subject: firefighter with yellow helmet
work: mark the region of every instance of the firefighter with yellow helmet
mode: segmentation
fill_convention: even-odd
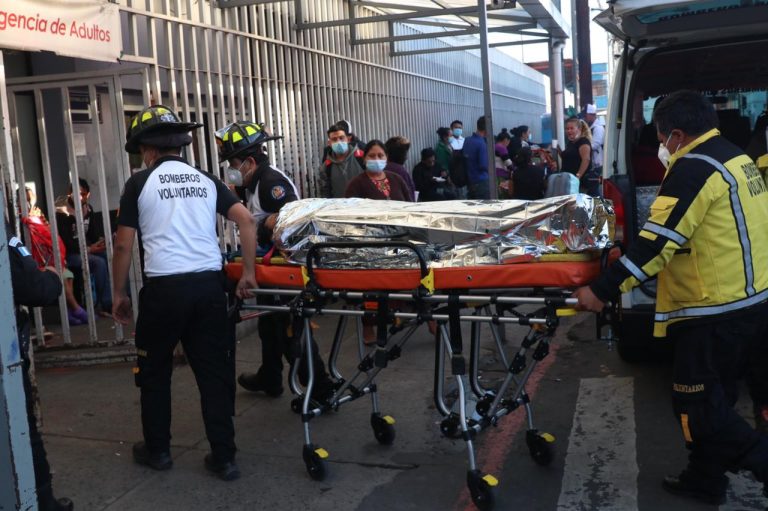
[[[134,461],[157,470],[169,470],[173,464],[170,452],[171,390],[172,357],[175,345],[180,340],[198,385],[205,427],[211,450],[205,457],[205,467],[223,480],[237,479],[240,474],[234,458],[235,339],[229,333],[226,291],[216,227],[216,213],[238,223],[245,265],[243,275],[237,286],[237,294],[245,298],[256,285],[253,264],[255,257],[255,224],[250,214],[231,190],[214,176],[189,165],[181,155],[182,149],[193,141],[190,132],[202,125],[181,121],[170,108],[159,105],[145,108],[130,121],[125,147],[127,152],[140,154],[147,169],[136,172],[127,182],[121,198],[113,261],[113,316],[124,325],[131,320],[131,305],[126,289],[134,236],[139,231],[143,245],[145,282],[139,297],[135,339],[137,354],[135,381],[141,392],[141,411],[144,441],[136,443],[133,448]]]
[[[228,179],[230,183],[243,188],[248,208],[257,223],[257,236],[260,253],[267,253],[272,247],[272,234],[279,210],[286,204],[299,199],[299,192],[289,177],[270,163],[263,144],[282,137],[269,135],[263,124],[243,121],[232,123],[216,132],[220,159],[229,163]],[[291,364],[294,358],[291,344],[294,339],[300,339],[300,325],[292,326],[289,313],[274,313],[259,318],[258,329],[262,344],[262,364],[256,373],[241,373],[237,381],[245,389],[252,392],[263,392],[271,397],[279,397],[283,392],[283,355]],[[321,401],[331,396],[335,385],[328,375],[316,347],[313,343],[313,364],[315,379],[312,392],[314,400]],[[302,384],[307,382],[306,365],[299,366],[299,378]],[[271,304],[275,301],[271,296],[259,295],[259,303]]]

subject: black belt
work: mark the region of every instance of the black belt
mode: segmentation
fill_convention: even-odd
[[[146,283],[164,283],[180,281],[195,280],[202,280],[214,277],[219,277],[223,274],[221,270],[213,271],[192,272],[176,274],[151,277],[147,277]]]

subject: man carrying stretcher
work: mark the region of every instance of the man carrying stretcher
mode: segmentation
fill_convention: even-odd
[[[272,235],[279,211],[287,203],[298,200],[299,193],[292,181],[285,173],[271,165],[262,144],[282,137],[269,135],[262,124],[244,121],[233,123],[217,131],[216,136],[221,161],[227,160],[234,173],[230,173],[230,181],[244,189],[247,206],[256,221],[259,252],[263,255],[272,251]],[[262,391],[271,397],[278,397],[283,393],[282,374],[284,355],[289,363],[293,363],[290,347],[293,339],[300,338],[301,332],[292,327],[290,313],[276,312],[259,317],[258,330],[262,345],[262,364],[256,373],[240,373],[237,382],[245,389],[252,392]],[[314,340],[312,358],[314,366],[315,382],[312,394],[315,401],[322,401],[332,395],[335,386],[326,371]],[[259,295],[257,299],[261,304],[276,304],[275,298],[267,295]],[[299,369],[299,378],[302,384],[306,384],[306,366],[303,362]]]
[[[647,222],[625,255],[612,265],[597,281],[576,291],[580,309],[600,311],[607,301],[658,274],[654,335],[675,341],[675,353],[672,392],[674,410],[689,451],[689,465],[677,476],[667,476],[661,484],[668,492],[716,504],[725,503],[728,481],[725,471],[750,470],[762,483],[768,483],[768,437],[752,428],[734,409],[740,379],[746,376],[753,399],[759,404],[768,403],[768,346],[766,336],[768,325],[768,246],[768,189],[754,163],[742,150],[725,139],[716,128],[718,119],[712,103],[695,91],[678,91],[666,97],[655,109],[653,116],[660,144],[659,157],[667,170]]]

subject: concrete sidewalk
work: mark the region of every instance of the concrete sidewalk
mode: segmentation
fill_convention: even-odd
[[[175,464],[171,471],[159,473],[133,463],[131,453],[132,444],[141,438],[138,389],[134,386],[131,364],[78,368],[40,370],[38,374],[44,421],[43,431],[54,474],[56,494],[73,498],[77,510],[252,510],[357,510],[376,488],[386,487],[401,475],[398,485],[367,501],[364,509],[445,509],[453,507],[465,487],[467,461],[463,441],[443,438],[439,432],[440,415],[435,411],[432,399],[434,342],[424,325],[405,346],[403,357],[394,361],[378,377],[381,412],[395,416],[397,437],[393,446],[381,446],[375,440],[370,425],[370,399],[366,397],[312,421],[313,442],[329,451],[328,476],[324,482],[310,480],[301,457],[303,440],[300,418],[289,409],[292,397],[288,391],[277,400],[238,389],[235,421],[241,479],[227,484],[209,475],[203,467],[203,458],[209,448],[204,433],[197,390],[191,370],[185,365],[176,368],[173,380],[172,454]],[[260,359],[259,337],[253,335],[243,338],[238,345],[238,372],[256,370]],[[340,361],[342,371],[347,377],[356,363],[356,346],[349,332]],[[327,353],[335,326],[334,318],[319,317],[321,350]],[[510,345],[516,345],[524,332],[521,327],[508,327]],[[491,365],[495,360],[489,350],[485,359]],[[434,485],[435,472],[440,472],[439,485]]]

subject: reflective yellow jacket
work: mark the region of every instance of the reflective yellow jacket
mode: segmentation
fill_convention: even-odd
[[[655,337],[665,337],[669,324],[694,318],[706,318],[735,312],[768,299],[768,189],[754,162],[737,147],[721,137],[718,130],[712,129],[673,155],[648,220],[628,252],[605,272],[591,287],[600,299],[609,300],[620,290],[625,293],[640,283],[658,274],[658,285],[654,331]]]

